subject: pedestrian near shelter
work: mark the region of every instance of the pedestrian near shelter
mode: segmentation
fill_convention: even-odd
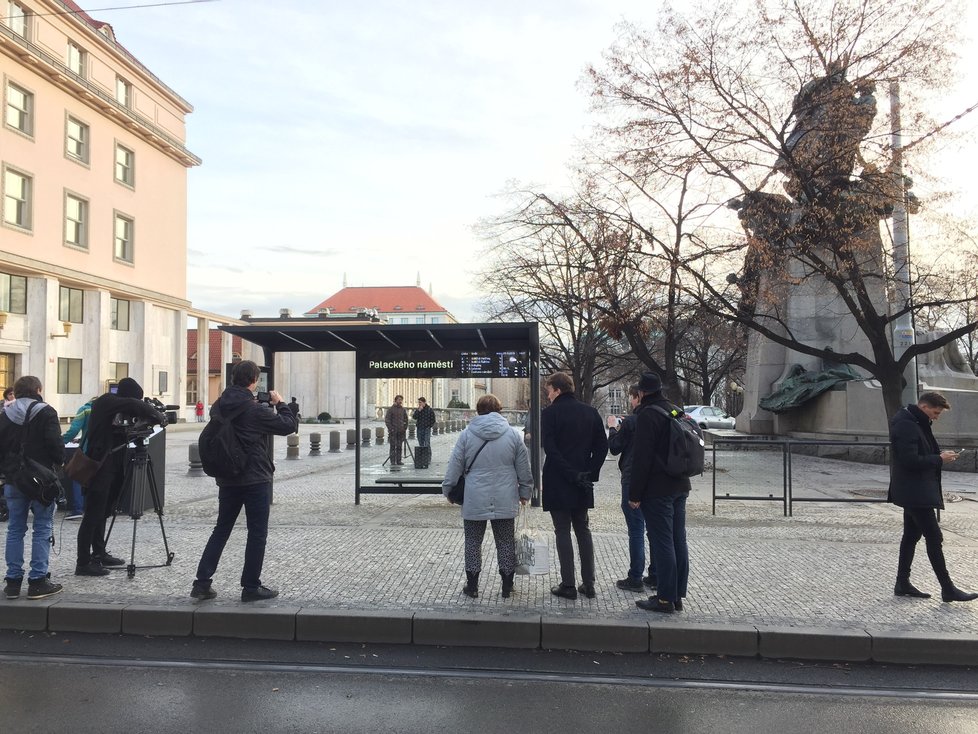
[[[265,320],[253,318],[246,324],[224,325],[221,329],[261,347],[265,365],[275,365],[275,354],[283,352],[355,352],[355,427],[357,436],[362,435],[361,394],[363,380],[372,378],[457,377],[525,379],[529,381],[529,423],[538,425],[540,408],[538,323],[509,323],[387,324],[372,322],[361,324],[333,324],[311,317],[285,317]],[[362,494],[400,494],[441,493],[442,476],[401,473],[377,476],[370,480],[363,470],[363,445],[356,441],[355,503],[359,505]],[[534,480],[533,503],[539,505],[540,479],[540,432],[532,432],[529,449]],[[269,371],[267,389],[273,389],[275,376]]]

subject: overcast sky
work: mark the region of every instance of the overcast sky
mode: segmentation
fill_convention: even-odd
[[[307,0],[221,0],[199,4],[111,11],[97,9],[128,3],[87,0],[81,3],[96,18],[111,23],[119,40],[154,73],[196,108],[188,118],[188,146],[204,163],[189,172],[189,296],[195,307],[235,317],[244,307],[259,315],[275,315],[281,307],[302,313],[342,287],[344,273],[350,286],[414,285],[417,280],[461,320],[473,319],[475,256],[481,245],[472,232],[473,223],[499,209],[494,197],[511,179],[554,187],[564,186],[576,139],[586,136],[588,99],[578,86],[588,62],[598,64],[622,18],[651,26],[658,3],[650,0],[496,0],[487,4],[454,0],[362,0],[358,2]]]

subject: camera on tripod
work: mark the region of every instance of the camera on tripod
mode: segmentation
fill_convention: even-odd
[[[133,442],[137,439],[144,440],[154,433],[154,426],[159,425],[164,428],[167,424],[166,412],[172,410],[178,410],[180,406],[164,404],[155,398],[144,398],[144,402],[148,403],[160,412],[161,418],[157,419],[140,416],[134,416],[124,413],[117,413],[114,417],[112,423],[113,427],[123,429],[128,440]]]

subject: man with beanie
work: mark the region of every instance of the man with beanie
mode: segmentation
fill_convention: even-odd
[[[608,441],[600,415],[593,407],[578,400],[574,395],[574,380],[567,373],[555,373],[546,379],[545,388],[551,404],[541,412],[541,438],[546,457],[542,473],[543,509],[550,512],[554,526],[561,579],[560,585],[550,589],[553,595],[568,599],[576,599],[579,592],[590,598],[595,598],[595,566],[593,544],[589,526],[588,509],[594,507],[593,483],[598,480],[608,449]],[[575,588],[574,552],[571,537],[572,527],[577,540],[580,557],[582,584]]]
[[[246,510],[247,536],[241,580],[241,602],[273,599],[279,592],[262,584],[261,575],[267,539],[271,489],[274,466],[267,447],[268,434],[286,436],[297,432],[298,421],[290,405],[285,403],[278,392],[270,390],[268,406],[257,403],[254,393],[261,373],[256,362],[245,359],[232,367],[231,384],[210,409],[211,421],[231,420],[236,437],[248,459],[241,473],[233,477],[215,477],[219,488],[217,521],[200,559],[190,596],[199,600],[214,599],[218,593],[212,587],[212,579],[241,509]]]
[[[24,544],[29,513],[33,513],[32,541],[27,598],[32,600],[41,599],[62,592],[62,585],[50,582],[48,573],[51,544],[53,539],[53,520],[56,504],[53,500],[49,505],[29,499],[14,485],[7,482],[3,489],[9,513],[5,551],[6,570],[5,579],[5,595],[7,599],[16,599],[20,596],[24,573]],[[64,464],[64,448],[60,435],[60,427],[57,413],[52,407],[44,403],[41,397],[42,384],[36,376],[22,376],[14,385],[14,401],[5,407],[0,418],[0,456],[5,467],[14,460],[18,461],[22,442],[25,456],[49,467]]]
[[[125,427],[115,425],[116,416],[145,419],[153,424],[166,425],[166,417],[151,405],[143,401],[143,390],[136,380],[126,376],[118,383],[117,393],[107,392],[93,401],[88,426],[86,455],[102,464],[85,493],[84,512],[78,534],[75,576],[103,576],[109,573],[109,567],[124,566],[125,560],[111,555],[106,549],[105,532],[106,520],[114,511],[122,490],[129,458],[128,442]]]
[[[668,452],[670,428],[668,421],[675,419],[654,409],[656,405],[668,413],[677,410],[662,394],[660,376],[651,372],[644,372],[638,383],[640,401],[637,409],[629,492],[629,508],[641,508],[656,565],[657,583],[657,595],[636,602],[637,607],[650,611],[669,613],[683,610],[682,599],[686,596],[689,571],[689,561],[686,534],[686,501],[691,488],[689,478],[669,476],[664,469],[664,460]]]

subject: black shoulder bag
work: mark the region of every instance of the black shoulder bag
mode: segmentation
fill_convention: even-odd
[[[5,475],[7,483],[14,485],[18,490],[32,501],[37,501],[44,505],[49,505],[57,499],[61,491],[61,483],[58,474],[51,468],[25,455],[26,445],[27,429],[32,411],[39,401],[34,401],[29,405],[21,431],[21,440],[19,453],[14,455],[11,465]]]
[[[453,487],[449,492],[447,496],[450,502],[461,505],[464,501],[465,478],[478,456],[488,443],[487,439],[478,450]]]

